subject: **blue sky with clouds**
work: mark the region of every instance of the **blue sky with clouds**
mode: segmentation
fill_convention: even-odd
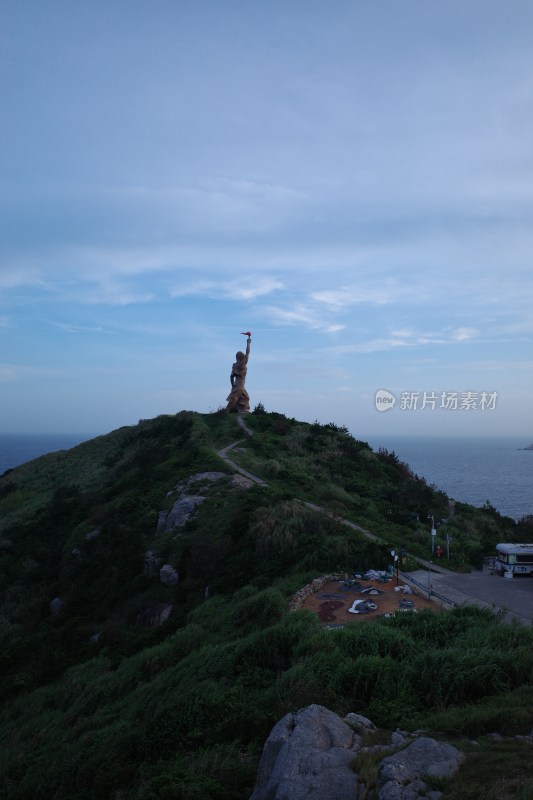
[[[361,439],[376,433],[521,434],[532,440],[533,338],[533,4],[528,0],[373,0],[269,0],[198,0],[192,3],[175,0],[5,0],[0,4],[2,241],[0,269],[0,432],[99,432],[185,408],[209,412],[225,402],[234,352],[243,346],[242,330],[254,331],[247,386],[253,401],[302,419],[345,424]],[[401,410],[401,392],[499,392],[496,410]],[[394,410],[378,414],[373,400],[377,389],[388,389],[399,399]]]

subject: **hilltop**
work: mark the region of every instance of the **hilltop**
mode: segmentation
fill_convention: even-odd
[[[438,543],[451,531],[454,544],[450,566],[464,570],[478,565],[498,541],[517,541],[530,535],[526,526],[500,516],[489,504],[480,510],[458,502],[451,517],[448,497],[416,475],[391,452],[374,450],[339,426],[302,423],[259,407],[245,419],[254,436],[246,436],[234,414],[187,412],[145,420],[61,452],[37,459],[0,476],[1,697],[0,732],[5,759],[0,771],[0,788],[6,798],[225,798],[247,798],[251,792],[263,740],[279,717],[308,703],[324,704],[340,713],[362,712],[386,728],[431,726],[458,736],[492,731],[523,732],[531,728],[532,632],[513,625],[503,626],[492,613],[471,608],[436,615],[429,612],[328,632],[309,611],[288,612],[288,598],[317,575],[387,567],[392,545],[424,558],[428,548],[428,513],[440,520]],[[219,452],[239,439],[230,457],[264,484],[239,476]],[[377,539],[367,538],[356,526],[371,530]],[[353,528],[339,523],[335,515],[353,521]],[[318,505],[331,515],[311,509],[305,502]]]

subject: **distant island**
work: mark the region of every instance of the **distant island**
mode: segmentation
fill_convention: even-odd
[[[528,446],[524,448],[519,448],[517,449],[522,450],[533,451],[533,443]]]

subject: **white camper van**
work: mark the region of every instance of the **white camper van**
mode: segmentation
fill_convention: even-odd
[[[516,574],[533,575],[533,544],[511,543],[502,543],[496,545],[496,556],[493,563],[493,570],[500,573],[509,573]]]

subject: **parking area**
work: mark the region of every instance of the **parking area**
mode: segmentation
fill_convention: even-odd
[[[407,576],[415,579],[426,588],[429,585],[433,591],[443,595],[458,604],[471,604],[496,610],[505,610],[508,619],[515,618],[522,623],[529,625],[533,623],[533,578],[521,576],[507,579],[497,574],[493,574],[486,568],[482,571],[475,571],[466,574],[454,573],[434,567],[431,571],[427,569],[406,573]]]

